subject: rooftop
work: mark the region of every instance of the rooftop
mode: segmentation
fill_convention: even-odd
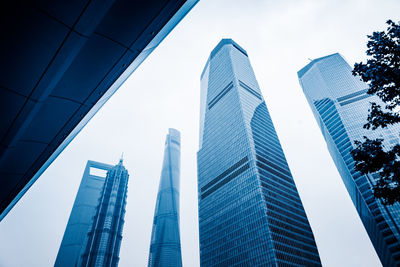
[[[246,56],[248,56],[248,55],[245,49],[244,49],[238,44],[236,42],[229,38],[223,38],[212,51],[202,72],[201,77],[202,78],[209,62],[222,48],[223,46],[227,45],[231,45],[237,49]]]
[[[330,55],[318,58],[313,60],[307,65],[297,72],[299,78],[300,78],[313,66],[320,61],[327,58],[338,55],[340,56],[340,54],[339,53],[335,53]]]

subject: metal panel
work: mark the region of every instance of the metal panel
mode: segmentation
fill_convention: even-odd
[[[158,45],[196,3],[196,0],[184,1],[138,1],[116,0],[112,1],[57,1],[57,5],[52,1],[28,2],[13,1],[1,7],[0,14],[0,29],[2,33],[2,42],[0,42],[0,102],[1,106],[0,127],[0,221],[41,174],[128,77]],[[19,148],[21,151],[17,161],[14,155]],[[16,167],[3,169],[9,164]]]

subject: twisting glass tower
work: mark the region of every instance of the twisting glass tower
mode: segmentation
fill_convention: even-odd
[[[200,235],[200,258],[202,266],[321,266],[320,260],[313,234],[278,138],[253,71],[246,51],[230,39],[223,39],[211,53],[201,76],[200,131],[200,148],[198,152],[199,231]]]
[[[151,240],[148,267],[156,266],[165,267],[177,267],[182,266],[179,220],[179,197],[180,175],[180,132],[174,129],[170,129],[166,138],[164,156],[158,194],[156,203]]]
[[[359,77],[355,77],[351,74],[352,69],[340,54],[336,53],[325,57],[315,59],[298,72],[299,81],[325,139],[329,151],[332,157],[369,236],[381,261],[384,266],[400,266],[400,205],[385,206],[375,199],[371,187],[379,177],[378,174],[362,175],[354,170],[354,162],[350,153],[354,146],[354,140],[362,140],[363,136],[367,136],[372,139],[384,137],[384,146],[389,147],[399,142],[400,125],[394,125],[384,129],[378,129],[373,131],[364,129],[363,126],[367,120],[368,110],[371,102],[381,103],[378,97],[367,94],[368,85],[361,81]]]
[[[88,161],[70,216],[59,251],[57,257],[55,264],[56,267],[83,266],[118,266],[119,254],[124,220],[128,181],[129,176],[127,171],[122,164],[122,158],[118,165],[114,166],[92,161]]]

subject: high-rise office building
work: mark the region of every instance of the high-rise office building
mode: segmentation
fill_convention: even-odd
[[[270,116],[253,71],[246,51],[230,39],[223,39],[211,53],[201,76],[200,131],[200,148],[198,154],[199,229],[200,239],[200,258],[202,266],[321,266],[320,260],[313,234]]]
[[[180,170],[180,132],[174,129],[170,129],[166,138],[164,156],[155,210],[148,263],[149,267],[157,266],[168,267],[177,267],[182,266],[179,220],[179,204]]]
[[[119,253],[122,236],[122,232],[124,220],[128,180],[129,176],[127,171],[123,165],[122,160],[115,166],[92,161],[88,161],[84,173],[70,216],[56,260],[55,267],[68,266],[117,266],[119,259]]]
[[[373,131],[364,129],[363,126],[366,122],[370,102],[381,103],[377,96],[367,95],[368,85],[361,81],[359,77],[355,77],[351,74],[352,69],[339,53],[316,59],[298,72],[299,81],[325,139],[327,146],[369,236],[381,261],[384,266],[400,266],[400,205],[385,206],[374,198],[371,186],[379,178],[378,174],[362,175],[354,170],[354,162],[350,153],[354,146],[354,140],[362,140],[364,136],[375,138],[385,138],[384,146],[388,147],[399,142],[400,126],[393,126],[383,129],[378,129]]]

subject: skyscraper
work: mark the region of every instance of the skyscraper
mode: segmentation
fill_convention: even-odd
[[[274,127],[248,58],[247,52],[231,39],[223,39],[211,53],[201,76],[200,131],[200,148],[198,152],[199,231],[200,235],[200,258],[202,266],[321,266],[320,260],[313,234]]]
[[[352,69],[339,53],[316,59],[298,72],[299,81],[324,136],[327,146],[367,232],[383,265],[388,266],[400,266],[400,205],[385,206],[374,198],[371,185],[380,177],[376,174],[362,175],[354,170],[354,162],[350,153],[354,146],[354,140],[362,140],[363,136],[374,138],[384,137],[384,144],[388,147],[399,142],[400,126],[391,126],[385,129],[378,129],[373,131],[364,129],[363,126],[366,122],[370,102],[380,102],[379,98],[367,94],[368,85],[361,81],[359,77],[354,77],[351,72]]]
[[[119,253],[122,236],[122,232],[124,220],[128,180],[129,176],[127,171],[123,165],[122,160],[115,166],[92,161],[88,161],[84,173],[70,216],[59,251],[56,259],[55,266],[117,266],[119,259]]]
[[[165,144],[164,158],[162,168],[154,216],[148,264],[149,267],[157,266],[164,267],[177,267],[182,266],[179,220],[179,202],[180,170],[180,132],[174,129],[169,129]]]

